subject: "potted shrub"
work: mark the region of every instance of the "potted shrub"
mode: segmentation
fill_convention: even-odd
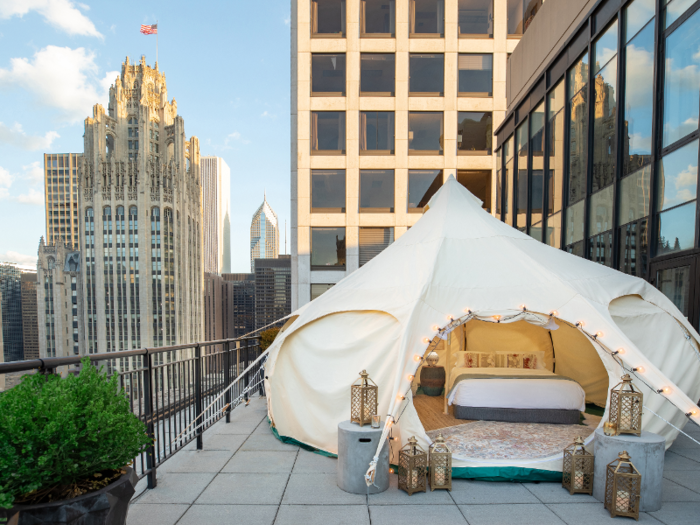
[[[263,351],[267,350],[272,344],[276,338],[280,331],[280,328],[276,327],[267,329],[260,334],[260,350]]]
[[[38,374],[25,376],[20,384],[0,395],[0,523],[22,524],[65,523],[124,525],[137,477],[129,463],[151,443],[144,424],[132,413],[126,393],[119,388],[117,374],[109,378],[85,358],[79,375],[66,377]]]

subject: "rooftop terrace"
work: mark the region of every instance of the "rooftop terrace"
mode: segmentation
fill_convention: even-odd
[[[438,491],[408,495],[397,488],[396,475],[392,476],[390,489],[384,493],[367,496],[346,493],[337,487],[335,479],[336,461],[278,441],[267,426],[265,399],[255,397],[248,407],[240,406],[232,412],[230,424],[220,421],[204,433],[204,450],[197,451],[193,442],[164,463],[157,471],[158,487],[147,491],[145,479],[140,482],[129,512],[128,525],[184,525],[208,523],[229,523],[235,520],[249,525],[326,524],[364,524],[381,525],[399,523],[461,524],[478,525],[510,524],[527,525],[624,523],[627,518],[612,519],[601,503],[586,495],[571,496],[557,483],[503,483],[454,480],[452,492]],[[663,508],[657,512],[640,514],[640,523],[662,523],[666,525],[697,524],[700,520],[700,448],[682,435],[666,453],[663,487]],[[684,431],[700,440],[700,429],[691,424]]]

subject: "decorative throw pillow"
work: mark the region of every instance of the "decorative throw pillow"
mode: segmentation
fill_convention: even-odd
[[[497,366],[496,359],[496,354],[492,353],[481,353],[480,356],[479,364],[481,368],[494,368]]]
[[[479,353],[470,352],[466,352],[464,358],[464,366],[468,368],[479,368]]]
[[[506,354],[506,358],[507,368],[523,368],[523,354],[514,354],[510,353]]]
[[[522,369],[538,369],[538,358],[536,354],[522,354]]]

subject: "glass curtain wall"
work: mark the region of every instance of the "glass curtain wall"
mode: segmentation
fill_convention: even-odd
[[[542,241],[543,206],[544,192],[544,138],[545,116],[545,106],[542,102],[531,114],[530,133],[531,176],[529,193],[530,217],[529,234],[537,240]]]
[[[528,119],[526,118],[516,130],[517,158],[517,177],[515,186],[516,210],[516,227],[521,231],[526,232],[527,228],[528,186],[528,137],[529,133],[528,126]]]
[[[544,241],[550,246],[557,248],[561,248],[562,206],[564,171],[564,159],[565,139],[564,135],[565,123],[565,83],[562,79],[547,95],[547,150],[548,160],[546,181],[547,185],[547,215],[546,232]]]
[[[514,164],[513,155],[513,137],[510,137],[504,146],[505,170],[505,181],[503,190],[505,197],[505,220],[508,225],[513,225],[513,195],[512,191],[514,186],[513,175]]]

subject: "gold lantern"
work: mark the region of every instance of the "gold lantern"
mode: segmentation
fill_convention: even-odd
[[[641,485],[641,475],[634,465],[632,464],[631,459],[627,452],[623,451],[618,458],[608,464],[606,471],[605,506],[609,511],[612,517],[621,516],[634,517],[637,521],[639,518],[639,509]]]
[[[431,491],[438,489],[444,489],[451,490],[452,476],[452,453],[445,443],[443,436],[440,434],[429,448],[429,459],[430,485]]]
[[[585,449],[583,438],[579,436],[574,441],[574,443],[566,447],[563,452],[563,473],[562,486],[569,490],[570,494],[579,493],[586,493],[592,495],[593,488],[594,466],[594,456]]]
[[[378,387],[369,377],[367,372],[364,369],[360,374],[360,378],[351,386],[351,422],[357,423],[361,426],[372,423],[372,416],[378,413]]]
[[[641,435],[642,429],[642,422],[643,394],[632,383],[631,377],[626,373],[622,378],[622,382],[611,389],[610,396],[610,401],[609,422],[614,428],[614,435],[627,434]]]
[[[398,479],[398,487],[411,495],[416,492],[422,491],[427,493],[427,466],[428,460],[426,452],[418,445],[416,438],[412,436],[404,447],[399,452]]]

